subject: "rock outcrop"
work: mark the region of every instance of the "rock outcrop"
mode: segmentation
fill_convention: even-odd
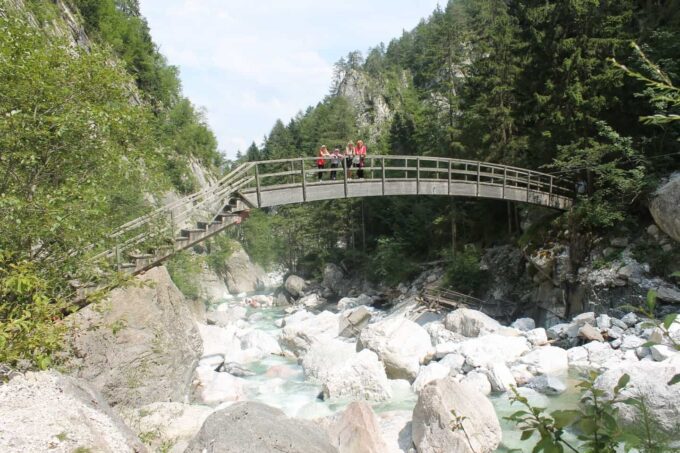
[[[134,434],[112,410],[101,394],[81,380],[54,372],[40,372],[17,376],[5,385],[0,385],[0,451],[6,453],[45,452],[43,451],[70,453],[76,451],[87,451],[109,453],[139,453],[147,451]]]
[[[227,260],[225,264],[225,275],[224,275],[229,292],[233,294],[250,293],[263,288],[266,273],[259,265],[253,264],[245,250],[238,244],[236,249]]]
[[[159,401],[183,401],[189,392],[193,370],[201,353],[201,341],[187,302],[175,285],[164,267],[156,267],[138,278],[140,285],[114,290],[105,301],[88,306],[66,320],[72,325],[71,356],[67,365],[75,376],[85,379],[104,395],[111,405],[138,406]]]
[[[656,223],[664,232],[680,243],[680,173],[676,172],[662,185],[658,188],[651,201],[649,209]]]
[[[216,412],[207,418],[199,433],[189,444],[186,453],[202,453],[206,451],[229,453],[255,452],[260,453],[337,453],[337,449],[331,445],[326,434],[310,421],[287,418],[283,412],[275,408],[257,402],[241,402]]]
[[[475,389],[465,384],[460,384],[450,379],[441,379],[433,382],[424,387],[420,394],[413,413],[412,428],[413,441],[419,453],[455,452],[460,453],[486,453],[495,451],[501,440],[501,427],[491,402],[482,394]],[[456,417],[462,417],[460,424],[456,421]]]

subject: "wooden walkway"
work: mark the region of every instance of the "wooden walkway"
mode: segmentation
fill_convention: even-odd
[[[496,319],[511,321],[515,315],[516,304],[502,300],[486,301],[455,291],[446,289],[426,289],[422,294],[422,300],[432,308],[440,306],[450,310],[454,310],[460,308],[471,308],[482,312]]]
[[[246,218],[249,209],[333,199],[361,197],[413,195],[428,196],[451,196],[505,200],[532,204],[560,210],[567,210],[573,205],[573,193],[568,182],[547,174],[509,166],[473,161],[432,157],[398,156],[367,156],[363,170],[363,178],[359,179],[356,168],[346,168],[344,159],[337,169],[331,169],[327,158],[327,169],[316,168],[316,158],[297,158],[243,163],[213,185],[120,226],[100,243],[87,250],[95,261],[108,263],[116,270],[137,274],[161,263],[179,251],[192,247]]]

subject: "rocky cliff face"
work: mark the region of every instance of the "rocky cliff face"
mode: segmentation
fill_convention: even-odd
[[[663,184],[658,189],[650,204],[650,211],[656,223],[662,230],[676,241],[680,242],[680,172],[676,172]]]
[[[386,97],[384,87],[381,81],[372,78],[362,70],[350,69],[345,75],[338,85],[337,95],[346,98],[354,108],[357,113],[357,125],[360,129],[369,131],[367,140],[375,142],[378,138],[384,125],[388,124],[392,118],[393,114]]]
[[[171,280],[167,271],[163,266],[151,270],[139,278],[135,285],[126,288],[114,290],[105,301],[88,306],[66,320],[73,325],[71,342],[72,358],[68,362],[73,374],[88,381],[105,396],[112,405],[137,406],[159,401],[183,401],[189,392],[192,374],[202,350],[202,344],[194,322],[189,304]]]

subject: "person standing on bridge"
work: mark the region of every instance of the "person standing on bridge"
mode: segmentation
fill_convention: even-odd
[[[325,168],[325,158],[329,157],[330,155],[325,145],[322,145],[319,150],[319,157],[316,162],[319,171],[318,172],[318,180],[321,181],[323,176],[323,171]]]
[[[355,145],[351,140],[347,145],[345,151],[345,170],[347,173],[348,179],[351,179],[352,174],[351,169],[353,163],[353,159],[355,151]]]
[[[364,140],[358,140],[357,145],[355,149],[355,157],[354,159],[355,165],[358,169],[357,172],[357,176],[360,180],[364,178],[364,171],[363,169],[365,165],[365,160],[367,152],[367,149],[363,141]]]
[[[343,157],[340,153],[340,149],[336,147],[333,152],[330,156],[330,169],[331,167],[330,178],[332,180],[336,180],[337,170],[341,161]]]

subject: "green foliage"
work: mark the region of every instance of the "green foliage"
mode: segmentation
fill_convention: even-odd
[[[226,263],[229,258],[236,249],[236,245],[233,239],[229,236],[225,234],[220,234],[211,239],[208,244],[209,253],[206,257],[206,261],[209,267],[217,273],[223,275],[226,271]]]
[[[70,311],[71,305],[63,298],[55,300],[50,293],[49,282],[42,277],[35,264],[25,260],[17,261],[8,252],[0,251],[0,362],[15,366],[23,359],[40,369],[45,369],[52,364],[52,355],[62,348],[62,337],[66,330],[66,325],[54,321],[61,318],[63,314]]]
[[[198,278],[202,271],[203,261],[201,257],[187,252],[181,252],[172,257],[166,264],[167,268],[172,280],[181,292],[188,298],[195,300],[199,298],[200,292],[200,288],[198,284]]]
[[[460,291],[467,293],[476,293],[488,279],[488,273],[480,268],[481,255],[475,246],[467,246],[463,251],[456,254],[447,253],[446,258],[446,262],[445,285]]]
[[[511,401],[525,407],[505,418],[517,424],[522,433],[521,439],[526,442],[537,432],[539,438],[532,452],[561,453],[565,451],[572,451],[578,453],[614,453],[622,450],[627,452],[633,450],[658,453],[665,451],[666,445],[661,441],[648,412],[643,398],[624,398],[620,392],[628,385],[630,378],[627,374],[623,374],[610,394],[594,386],[598,375],[595,371],[577,385],[582,391],[581,405],[576,410],[557,410],[547,414],[543,408],[534,407],[514,389]],[[619,405],[629,405],[637,409],[642,421],[642,429],[637,430],[626,429],[619,424],[618,417]],[[565,439],[567,430],[575,432],[579,443]]]
[[[370,256],[370,262],[368,268],[371,276],[375,280],[383,282],[390,285],[395,285],[408,279],[415,274],[418,268],[409,257],[408,248],[403,241],[387,237],[382,237],[377,240],[377,245],[374,251]]]

